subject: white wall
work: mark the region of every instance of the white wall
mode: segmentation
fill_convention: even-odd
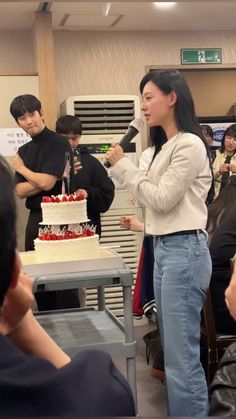
[[[99,31],[95,32],[90,31],[72,32],[58,31],[54,32],[55,40],[55,54],[57,78],[58,98],[59,103],[69,96],[88,94],[137,94],[139,82],[145,71],[145,66],[151,65],[168,66],[180,65],[180,48],[216,47],[222,48],[223,64],[236,64],[236,31],[225,32],[221,31],[208,32],[192,31],[175,31],[103,32]]]
[[[87,31],[54,31],[55,45],[55,56],[58,98],[58,109],[61,102],[69,96],[89,94],[137,94],[139,82],[145,71],[145,66],[152,65],[174,66],[180,64],[180,48],[216,47],[222,48],[223,64],[236,64],[236,30],[234,31],[136,31],[119,32]],[[0,31],[0,74],[30,74],[34,73],[33,54],[33,41],[31,31]]]

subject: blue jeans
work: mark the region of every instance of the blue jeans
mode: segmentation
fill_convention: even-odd
[[[207,416],[208,406],[208,391],[204,372],[200,360],[200,315],[206,291],[209,285],[212,267],[205,234],[198,233],[194,234],[170,236],[154,238],[154,254],[155,258],[154,269],[154,286],[160,332],[164,353],[167,395],[167,408],[169,416]]]

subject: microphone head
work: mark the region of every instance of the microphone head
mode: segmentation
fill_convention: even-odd
[[[138,118],[136,119],[135,119],[132,121],[131,122],[129,125],[129,127],[134,127],[139,133],[140,131],[143,127],[144,123],[142,119]]]

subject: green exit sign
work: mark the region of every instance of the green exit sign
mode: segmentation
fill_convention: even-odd
[[[220,48],[212,49],[210,48],[204,49],[198,48],[200,49],[181,49],[181,64],[221,64],[222,62],[222,52]]]

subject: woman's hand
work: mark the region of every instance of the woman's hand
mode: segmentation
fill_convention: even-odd
[[[117,143],[113,143],[112,142],[111,147],[107,153],[106,154],[105,159],[109,161],[113,167],[120,159],[122,159],[125,155],[125,154],[121,146]]]
[[[123,216],[121,217],[120,218],[120,227],[123,228],[130,229],[128,230],[139,232],[143,232],[144,230],[144,223],[138,220],[136,217],[132,216]]]
[[[236,165],[232,164],[229,165],[229,169],[232,173],[236,173]]]
[[[229,166],[231,165],[225,163],[221,165],[219,171],[221,175],[224,171],[225,172],[229,170]]]
[[[4,300],[0,315],[0,333],[7,335],[13,332],[19,325],[28,311],[29,311],[33,303],[34,299],[32,292],[32,279],[25,274],[24,272],[20,272],[18,279],[17,285],[13,288],[9,288],[6,296]]]

